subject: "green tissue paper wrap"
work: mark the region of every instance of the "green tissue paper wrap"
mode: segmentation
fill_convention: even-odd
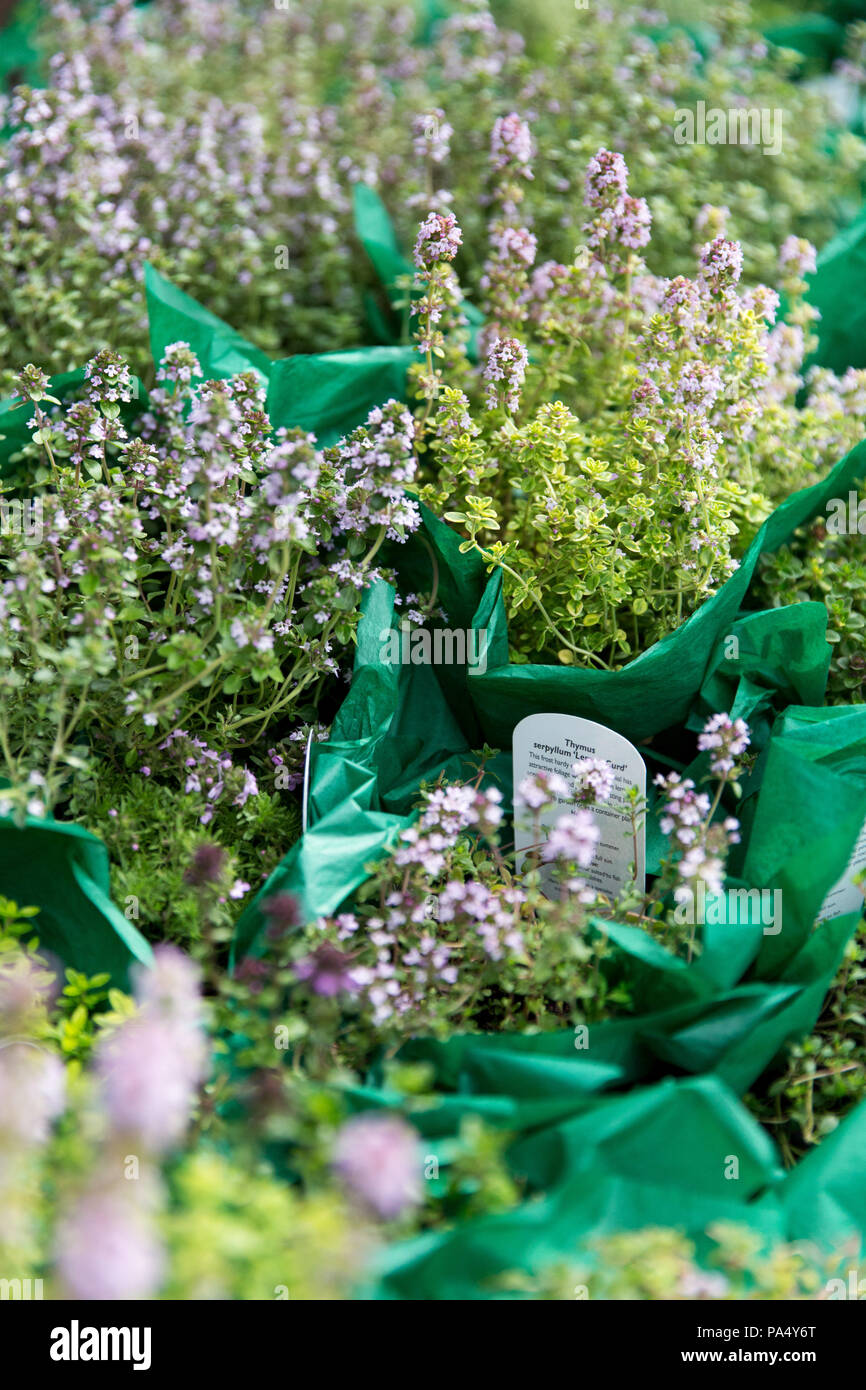
[[[144,937],[110,899],[108,851],[99,839],[75,823],[29,818],[24,827],[17,827],[7,817],[0,820],[0,887],[4,896],[17,902],[19,906],[37,906],[41,909],[33,924],[41,948],[69,966],[91,975],[108,971],[116,988],[127,988],[129,968],[135,962],[150,964],[153,952]]]
[[[322,354],[298,354],[274,361],[224,322],[148,265],[145,270],[151,350],[155,365],[159,364],[169,343],[187,341],[200,361],[203,379],[222,378],[252,370],[267,387],[267,410],[273,427],[301,428],[316,435],[319,445],[330,445],[363,422],[371,409],[392,398],[403,399],[406,393],[406,373],[416,355],[412,346],[368,347]]]
[[[444,1233],[433,1233],[386,1248],[363,1295],[373,1299],[479,1300],[520,1296],[504,1287],[503,1274],[514,1269],[530,1275],[575,1255],[581,1243],[615,1231],[662,1225],[679,1229],[695,1240],[700,1255],[708,1225],[722,1220],[748,1226],[768,1241],[807,1241],[828,1252],[866,1230],[866,1198],[862,1182],[862,1148],[866,1135],[866,1105],[859,1106],[822,1145],[785,1176],[773,1144],[724,1083],[713,1077],[666,1080],[629,1094],[576,1104],[573,1116],[536,1128],[513,1147],[513,1166],[531,1181],[543,1177],[545,1189],[511,1211],[475,1219]],[[427,1164],[436,1157],[445,1168],[451,1151],[446,1143],[425,1135],[422,1147]],[[738,1161],[738,1177],[728,1180],[732,1157]]]

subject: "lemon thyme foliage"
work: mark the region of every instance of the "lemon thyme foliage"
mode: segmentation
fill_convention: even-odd
[[[131,1012],[130,999],[119,990],[110,986],[110,975],[102,973],[89,977],[83,972],[68,968],[61,979],[55,976],[49,959],[40,952],[38,908],[18,905],[15,901],[0,897],[0,1014],[3,1036],[42,1047],[46,1055],[58,1053],[76,1075],[82,1061],[88,1056],[100,1031],[114,1026]]]
[[[45,397],[44,376],[30,367],[19,377],[21,396],[34,402],[33,442],[23,454],[33,461],[42,521],[38,536],[10,528],[3,538],[0,590],[3,708],[0,731],[3,772],[11,784],[1,798],[6,813],[43,815],[91,773],[94,758],[148,777],[167,779],[194,800],[205,826],[223,805],[241,808],[259,791],[251,757],[273,777],[275,761],[263,751],[289,733],[339,673],[339,659],[353,639],[360,593],[380,574],[374,560],[384,540],[401,541],[418,523],[418,506],[404,495],[415,473],[412,416],[394,401],[372,412],[366,425],[324,452],[302,431],[270,431],[261,383],[251,374],[193,385],[199,366],[185,343],[168,348],[157,388],[131,439],[119,415],[131,387],[126,367],[108,350],[90,361],[84,397],[64,410]]]
[[[496,1279],[496,1287],[531,1299],[556,1301],[590,1299],[670,1301],[805,1300],[819,1298],[829,1278],[838,1271],[842,1252],[830,1259],[815,1245],[771,1242],[747,1226],[732,1221],[713,1223],[707,1230],[700,1256],[696,1243],[679,1230],[659,1226],[608,1233],[589,1239],[573,1258],[550,1262],[537,1273],[512,1272]]]
[[[648,206],[629,192],[623,156],[602,148],[586,172],[584,242],[570,266],[545,261],[530,273],[535,241],[502,242],[492,311],[515,337],[500,335],[495,323],[481,334],[488,353],[473,375],[464,361],[441,369],[423,411],[421,498],[465,532],[464,546],[503,572],[513,658],[618,668],[679,625],[735,571],[740,555],[775,501],[822,473],[856,442],[863,426],[865,373],[811,373],[804,408],[796,405],[815,312],[802,299],[814,248],[793,237],[779,248],[779,274],[789,302],[785,321],[774,326],[779,300],[774,290],[741,288],[742,250],[723,234],[724,214],[707,208],[703,222],[714,235],[700,249],[695,276],[666,280],[650,274],[642,255],[650,236]],[[490,142],[494,173],[503,161],[499,128]],[[503,292],[505,283],[523,318],[510,320]],[[521,158],[528,158],[529,131],[518,123],[510,131],[521,131]],[[452,228],[449,264],[459,244]]]
[[[167,1250],[166,1277],[160,1296],[173,1300],[228,1299],[332,1301],[350,1298],[366,1262],[375,1254],[377,1242],[371,1223],[362,1219],[337,1189],[322,1189],[305,1196],[260,1165],[253,1173],[225,1155],[211,1150],[188,1151],[170,1176],[171,1204],[163,1222]]]
[[[755,602],[763,606],[784,606],[792,602],[815,601],[825,603],[828,619],[826,636],[832,647],[827,693],[828,703],[846,703],[863,700],[866,689],[866,551],[863,534],[858,531],[845,532],[831,529],[825,516],[799,529],[788,544],[763,558],[752,591]],[[855,494],[858,508],[866,509],[862,490]]]

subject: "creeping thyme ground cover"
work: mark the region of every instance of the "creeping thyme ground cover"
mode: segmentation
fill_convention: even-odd
[[[856,231],[866,171],[857,25],[831,86],[742,4],[698,15],[632,5],[406,4],[66,4],[20,7],[34,61],[2,97],[0,323],[0,1279],[42,1279],[52,1299],[573,1299],[721,1300],[835,1298],[866,1237],[861,1171],[866,1013],[861,874],[866,809],[865,361],[845,358],[812,296]],[[647,787],[617,778],[626,763],[577,743],[564,765],[515,774],[511,747],[526,716],[576,716],[632,741]],[[620,822],[624,870],[600,880]],[[597,1222],[616,1193],[617,1226]]]

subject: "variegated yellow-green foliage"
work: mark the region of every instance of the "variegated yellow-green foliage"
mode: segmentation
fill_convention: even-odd
[[[657,1227],[607,1234],[590,1240],[574,1261],[551,1262],[537,1276],[514,1274],[499,1281],[500,1286],[540,1300],[617,1300],[682,1301],[799,1300],[819,1298],[836,1271],[840,1260],[826,1261],[818,1249],[782,1243],[771,1244],[746,1226],[721,1222],[709,1228],[710,1252],[698,1260],[695,1243],[673,1228]]]

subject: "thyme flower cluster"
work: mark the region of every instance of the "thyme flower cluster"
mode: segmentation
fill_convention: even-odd
[[[373,559],[386,539],[398,543],[420,523],[417,503],[405,496],[416,472],[411,414],[393,401],[375,409],[352,435],[323,451],[301,430],[270,432],[262,386],[252,374],[201,383],[199,364],[184,343],[167,348],[157,387],[129,429],[121,412],[131,392],[127,368],[116,354],[102,352],[88,364],[83,395],[64,409],[46,393],[43,378],[30,367],[19,376],[20,395],[31,402],[33,440],[20,457],[37,479],[42,535],[11,529],[3,536],[4,574],[0,588],[0,642],[4,711],[0,718],[6,812],[42,816],[110,750],[144,776],[173,780],[196,800],[204,825],[221,798],[241,807],[259,791],[247,750],[270,729],[277,729],[339,673],[340,657],[352,639],[360,594],[381,574]],[[257,776],[275,777],[269,760],[262,760]]]

